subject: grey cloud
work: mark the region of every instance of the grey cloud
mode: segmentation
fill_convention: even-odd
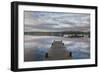
[[[24,17],[25,23],[24,21],[25,25],[25,30],[27,30],[27,31],[31,29],[32,31],[32,29],[36,29],[39,30],[37,29],[44,30],[51,30],[49,29],[54,30],[66,30],[67,31],[71,29],[72,28],[74,28],[71,30],[76,30],[77,28],[75,27],[83,27],[85,29],[86,27],[86,30],[90,29],[89,25],[90,27],[90,14],[76,13],[69,13],[65,12],[67,13],[63,12],[44,12],[40,11],[42,12],[38,11],[25,11],[24,14],[25,16]],[[66,25],[64,26],[68,25],[69,26],[70,24],[71,27],[70,28],[68,27],[61,27],[58,25]],[[56,25],[58,28],[55,28]],[[84,29],[80,29],[78,30],[82,30]]]

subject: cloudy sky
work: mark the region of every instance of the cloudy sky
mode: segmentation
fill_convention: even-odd
[[[57,31],[89,31],[90,29],[90,14],[78,13],[74,13],[60,12],[51,12],[37,11],[24,11],[24,20],[25,30],[26,32],[33,31],[33,32],[38,31],[52,31],[50,32]]]

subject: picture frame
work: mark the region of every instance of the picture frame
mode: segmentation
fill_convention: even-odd
[[[97,6],[74,5],[64,4],[57,4],[45,3],[27,2],[23,2],[13,1],[15,2],[11,2],[11,71],[26,71],[43,70],[56,69],[75,68],[88,67],[92,67],[97,66]],[[65,51],[66,47],[67,47],[68,52]],[[52,52],[51,50],[52,48]]]

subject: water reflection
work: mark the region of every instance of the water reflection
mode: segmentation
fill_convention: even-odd
[[[31,36],[25,35],[25,41],[24,48],[25,46],[24,55],[24,61],[40,61],[44,60],[45,53],[49,51],[47,50],[49,50],[51,45],[54,40],[62,40],[66,48],[66,50],[70,51],[71,53],[72,51],[72,59],[86,59],[90,58],[90,43],[89,38],[67,38],[52,36]]]

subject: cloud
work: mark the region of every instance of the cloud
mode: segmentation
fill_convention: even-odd
[[[81,27],[85,29],[85,27],[88,31],[90,28],[90,14],[82,13],[69,13],[65,12],[67,13],[63,12],[50,12],[36,11],[24,11],[24,19],[25,27],[25,31],[31,31],[38,30],[36,31],[41,30],[41,31],[43,30],[47,31],[54,30],[54,31],[63,30],[68,31],[69,27],[70,29],[73,28],[72,30],[76,30],[76,29]],[[80,30],[81,32],[81,29]]]

